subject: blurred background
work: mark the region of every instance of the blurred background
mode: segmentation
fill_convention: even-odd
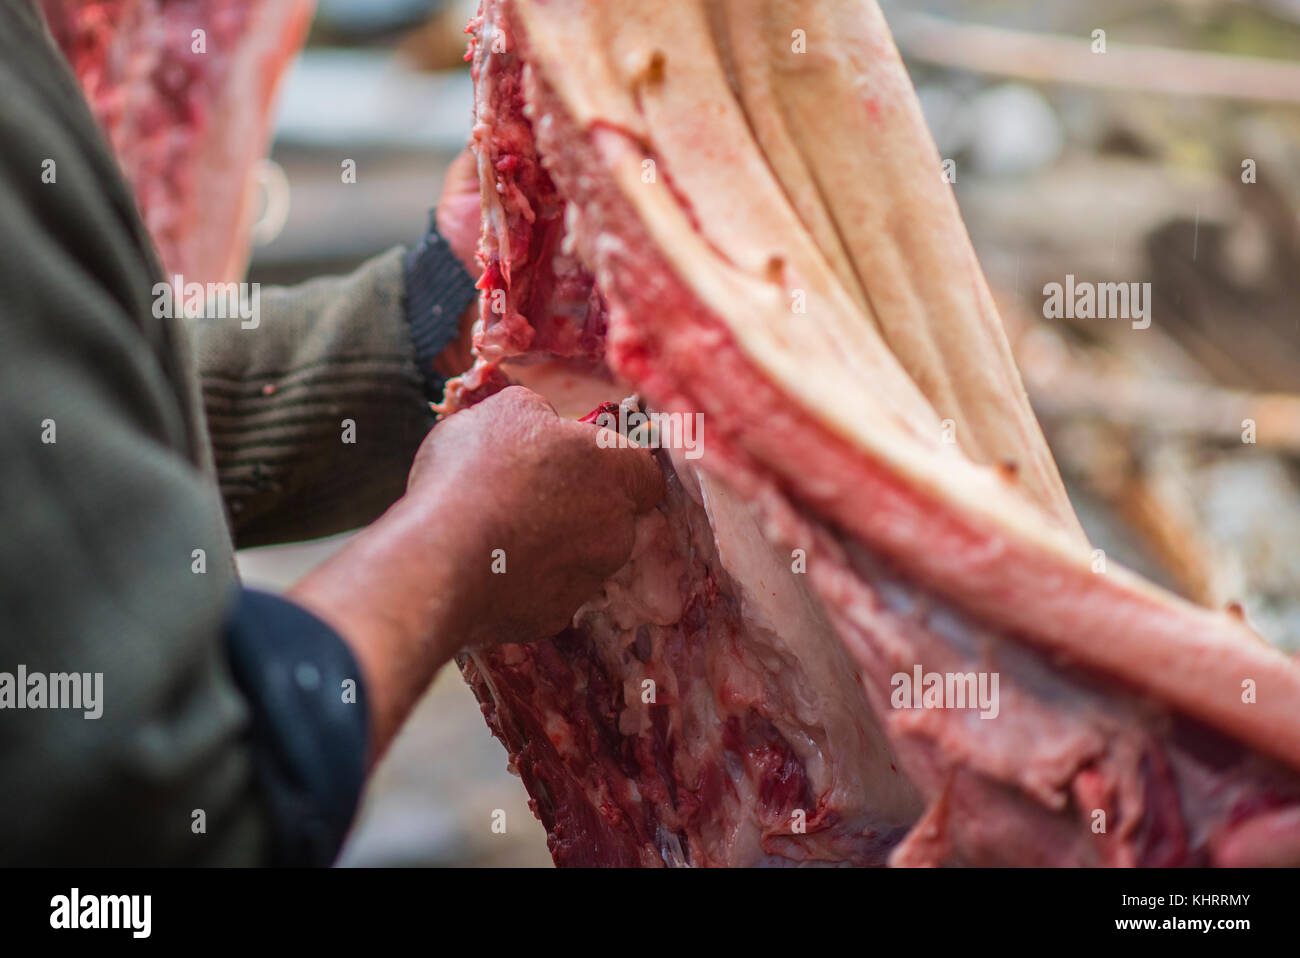
[[[1108,556],[1205,605],[1236,606],[1269,641],[1300,651],[1300,179],[1300,0],[1096,0],[1092,2],[886,2],[882,4],[912,76],[996,298],[1034,402],[1090,537]],[[478,3],[425,0],[321,0],[311,39],[282,90],[268,185],[269,207],[249,279],[273,285],[348,270],[380,251],[420,237],[447,165],[468,140],[472,97],[462,30]],[[550,865],[544,835],[459,674],[445,668],[373,780],[342,865]],[[1082,282],[1152,283],[1151,325],[1137,330],[1126,319],[1044,319],[1044,286],[1070,274]],[[335,541],[241,552],[240,566],[249,584],[282,589],[339,544]],[[339,163],[345,157],[357,161],[357,186],[338,191]],[[506,812],[505,834],[491,828],[497,809]]]

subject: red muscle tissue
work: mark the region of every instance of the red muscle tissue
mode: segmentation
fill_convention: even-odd
[[[1194,607],[1116,567],[1099,572],[1026,401],[1000,325],[900,60],[876,5],[733,0],[652,6],[630,0],[486,0],[472,26],[486,293],[505,288],[505,309],[484,302],[476,383],[504,357],[599,356],[588,340],[607,323],[604,357],[614,378],[656,410],[703,416],[703,458],[659,450],[670,494],[641,527],[632,560],[554,641],[470,654],[463,667],[545,823],[556,863],[584,865],[943,864],[1081,865],[1300,864],[1300,669],[1228,615]],[[918,672],[996,695],[992,708],[922,708],[900,690]],[[791,27],[803,28],[807,47],[796,51]]]

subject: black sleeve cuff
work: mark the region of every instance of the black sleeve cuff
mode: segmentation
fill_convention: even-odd
[[[432,402],[441,402],[445,381],[433,368],[433,360],[458,336],[460,317],[477,297],[476,283],[437,231],[435,214],[430,213],[430,229],[419,244],[406,255],[404,266],[406,297],[406,313],[414,345],[416,363],[425,381],[426,397]]]
[[[361,672],[349,648],[333,630],[298,605],[273,595],[241,588],[225,628],[226,647],[236,683],[249,702],[253,713],[252,742],[256,772],[271,818],[271,864],[282,866],[327,866],[335,859],[352,821],[363,787],[368,739],[368,712]]]

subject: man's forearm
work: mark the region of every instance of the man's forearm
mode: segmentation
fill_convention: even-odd
[[[365,676],[371,718],[370,765],[379,759],[439,668],[453,656],[466,637],[458,602],[461,587],[451,548],[437,536],[447,525],[436,507],[406,497],[288,591],[290,597],[334,628],[350,646]]]

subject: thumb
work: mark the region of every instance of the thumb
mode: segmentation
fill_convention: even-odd
[[[645,513],[659,504],[665,494],[665,483],[662,471],[651,452],[635,445],[629,445],[601,450],[602,455],[610,457],[620,484],[630,498],[637,514]]]
[[[597,426],[596,440],[602,455],[609,456],[624,489],[628,492],[637,514],[645,512],[657,505],[664,495],[665,487],[662,471],[650,452],[638,446],[620,441],[624,438],[612,424],[618,417],[619,403],[605,402],[578,421],[582,424],[588,424]]]

